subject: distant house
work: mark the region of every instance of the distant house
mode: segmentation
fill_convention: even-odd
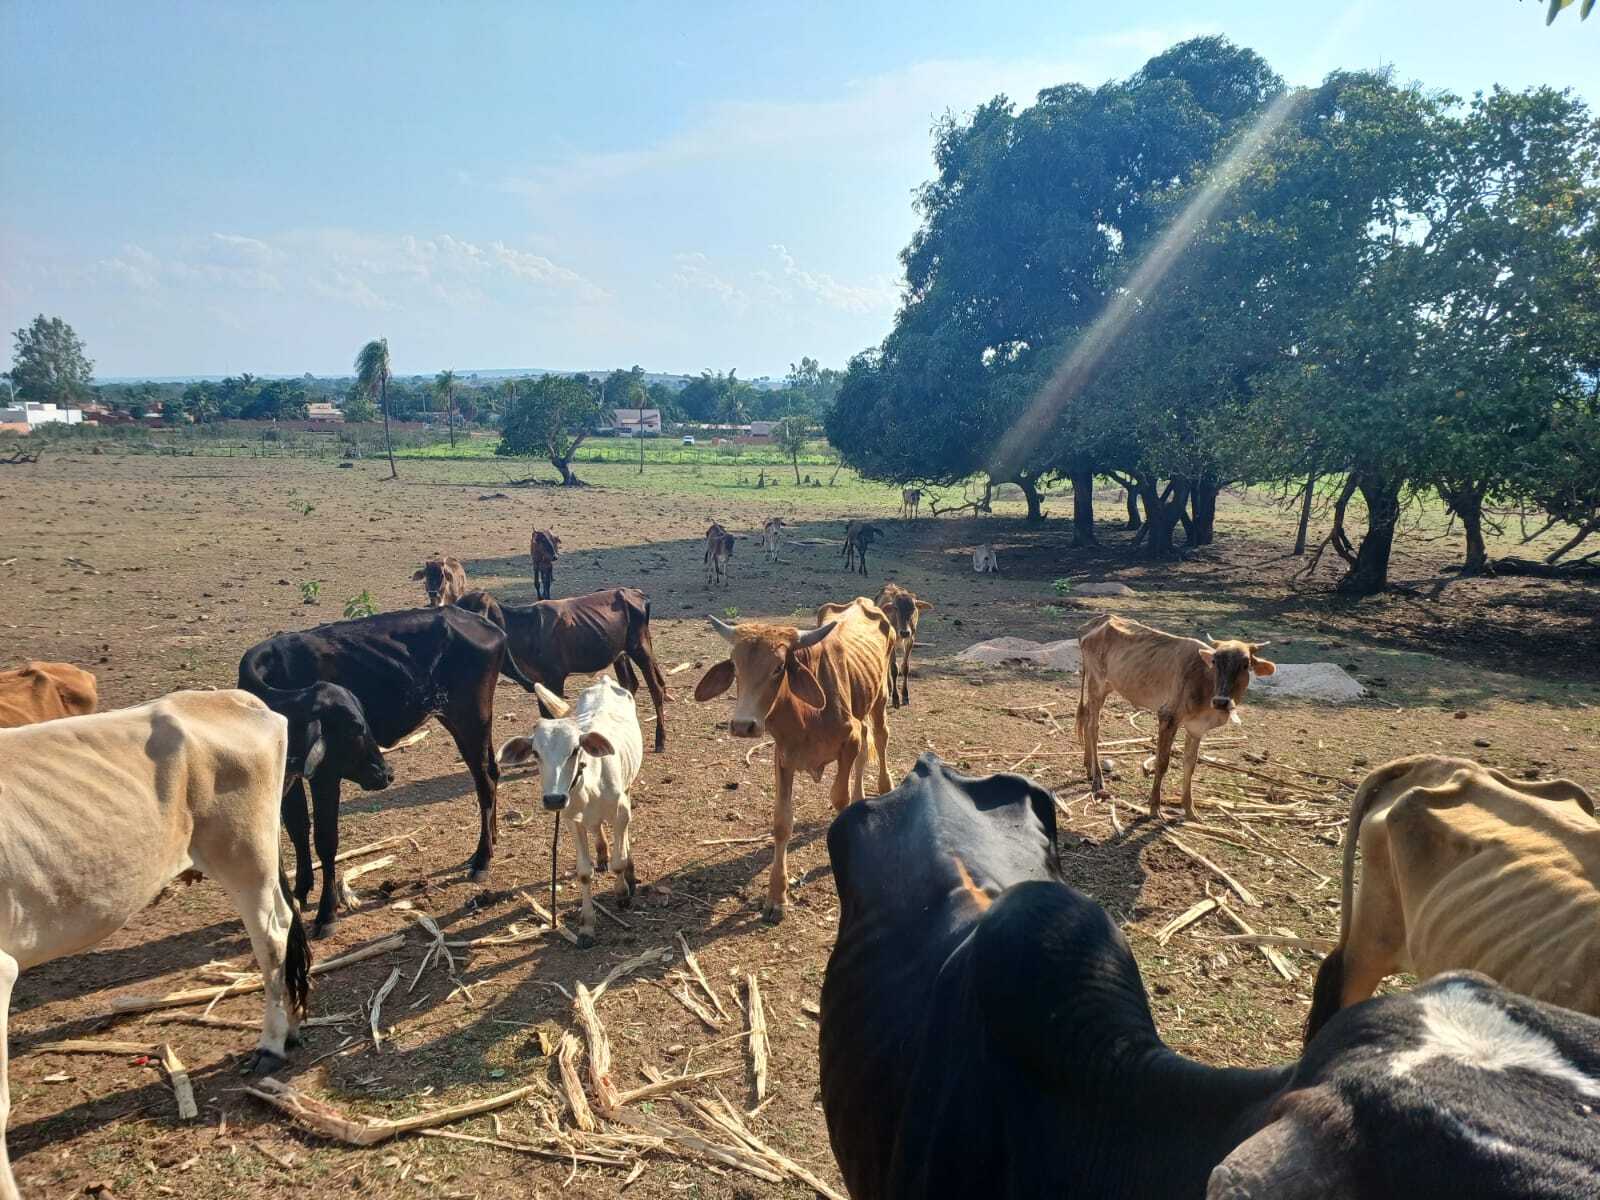
[[[53,403],[21,402],[10,406],[0,408],[0,425],[7,427],[8,431],[27,432],[41,425],[50,423],[81,424],[85,418],[81,409],[63,409]]]
[[[330,402],[312,402],[307,405],[307,420],[315,422],[338,423],[343,423],[345,419],[344,413],[337,406]]]
[[[618,408],[613,410],[613,427],[620,435],[645,436],[660,435],[662,431],[661,411],[657,409]]]
[[[774,421],[752,421],[748,428],[748,436],[753,441],[770,441],[775,427],[778,422]]]

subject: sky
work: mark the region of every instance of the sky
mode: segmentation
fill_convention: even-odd
[[[99,376],[345,373],[363,341],[386,335],[397,374],[488,368],[738,370],[742,377],[781,376],[805,354],[835,367],[888,333],[899,300],[899,253],[916,227],[913,192],[932,173],[930,128],[943,112],[965,113],[1000,92],[1025,105],[1042,86],[1120,78],[1183,37],[1219,32],[1258,52],[1291,83],[1317,83],[1331,68],[1391,66],[1399,79],[1466,94],[1495,85],[1569,87],[1600,108],[1600,17],[1580,25],[1572,9],[1547,28],[1542,0],[1356,0],[1347,6],[1147,0],[1138,6],[1031,0],[1000,6],[934,3],[465,3],[143,3],[0,0],[0,322],[10,331],[41,312],[66,318],[84,339]]]

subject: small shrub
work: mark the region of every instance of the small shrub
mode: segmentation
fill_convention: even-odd
[[[313,580],[307,580],[298,585],[303,604],[312,605],[318,603],[321,585],[319,581]]]
[[[733,623],[738,622],[740,611],[737,606],[728,606],[723,611],[723,620]]]
[[[355,619],[369,617],[375,615],[377,610],[375,602],[369,590],[364,589],[362,592],[346,601],[343,613],[345,619]]]
[[[1057,595],[1066,595],[1070,593],[1074,585],[1073,580],[1069,577],[1056,578],[1052,583],[1052,587]]]

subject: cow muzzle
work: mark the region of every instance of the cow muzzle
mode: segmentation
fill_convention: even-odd
[[[748,719],[733,719],[729,721],[729,733],[734,737],[747,738],[759,737],[762,731],[758,722]]]
[[[372,791],[386,789],[393,781],[394,776],[393,769],[385,762],[380,762],[375,769],[370,767],[364,771],[357,781],[363,790]]]
[[[571,797],[567,794],[543,794],[542,799],[543,808],[550,812],[561,812],[568,807]]]
[[[442,602],[440,594],[436,593],[428,593],[426,607],[432,608],[435,607],[442,607]]]
[[[1237,706],[1231,697],[1223,696],[1215,696],[1212,701],[1212,706],[1216,709],[1223,711],[1231,711]]]

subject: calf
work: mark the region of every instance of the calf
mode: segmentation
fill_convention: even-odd
[[[728,583],[728,565],[734,549],[734,537],[725,530],[719,523],[714,522],[705,533],[704,560],[706,567],[706,586],[711,586],[713,582],[720,580],[726,587]]]
[[[1156,713],[1158,721],[1149,811],[1152,818],[1160,816],[1161,790],[1177,730],[1184,730],[1182,797],[1185,817],[1195,818],[1191,782],[1204,734],[1237,718],[1236,708],[1244,701],[1251,676],[1270,676],[1277,668],[1255,652],[1269,643],[1230,641],[1208,643],[1171,635],[1119,616],[1103,615],[1092,620],[1080,633],[1081,681],[1075,728],[1084,748],[1086,774],[1097,796],[1107,798],[1098,751],[1099,718],[1107,696],[1114,691],[1136,706]]]
[[[1210,1067],[1185,1059],[1161,1042],[1134,956],[1118,926],[1101,907],[1063,882],[1051,793],[1016,774],[969,778],[927,754],[892,794],[847,807],[828,829],[828,849],[840,902],[837,934],[822,987],[819,1043],[821,1098],[833,1152],[853,1200],[1143,1198],[1275,1200],[1491,1197],[1500,1200],[1592,1196],[1600,1170],[1600,1021],[1514,995],[1475,975],[1444,975],[1410,994],[1369,1002],[1338,1016],[1294,1065],[1261,1070]]]
[[[1481,971],[1514,991],[1600,1017],[1600,829],[1589,793],[1567,779],[1529,783],[1465,759],[1426,754],[1397,759],[1369,773],[1354,797],[1344,843],[1340,936],[1318,972],[1305,1034],[1312,1038],[1338,1009],[1369,997],[1387,974],[1404,970],[1423,978],[1455,967]],[[1354,888],[1355,852],[1359,844],[1364,866],[1359,893]]]
[[[557,557],[561,539],[549,532],[535,529],[531,535],[530,552],[535,578],[536,597],[545,601],[552,597],[553,567]]]
[[[762,544],[768,561],[776,562],[780,556],[784,532],[786,527],[784,519],[779,517],[773,517],[766,520],[763,525]]]
[[[454,604],[467,590],[465,569],[455,557],[441,557],[436,555],[428,560],[411,576],[412,580],[424,582],[426,597],[426,607],[433,608]]]
[[[20,668],[0,672],[0,728],[10,728],[67,717],[93,713],[98,703],[97,683],[94,674],[70,664],[51,662],[33,661]]]
[[[866,522],[854,520],[847,523],[844,541],[843,555],[846,571],[858,570],[864,577],[867,573],[867,553],[874,540],[883,537],[881,528]]]
[[[889,666],[891,700],[894,706],[909,705],[909,679],[910,667],[920,615],[933,607],[931,603],[917,598],[915,594],[893,582],[885,584],[876,599],[876,604],[889,618],[895,629],[898,645],[903,647],[903,663],[897,664],[895,655],[891,655]]]
[[[709,669],[696,686],[695,699],[705,702],[725,692],[738,681],[734,712],[727,728],[736,737],[770,736],[774,743],[775,795],[774,818],[774,856],[763,913],[768,922],[781,922],[787,902],[787,848],[794,825],[793,785],[796,770],[808,771],[817,781],[830,763],[837,767],[829,800],[836,811],[862,796],[868,723],[879,767],[879,791],[889,790],[885,685],[893,635],[889,622],[874,607],[875,619],[863,610],[803,632],[791,626],[746,622],[734,626],[711,616],[712,628],[730,644],[730,657]]]
[[[590,854],[590,834],[603,844],[602,821],[610,825],[616,838],[616,855],[609,863],[616,880],[617,905],[629,908],[637,886],[630,841],[631,803],[629,792],[643,761],[642,741],[633,695],[604,675],[579,695],[574,717],[567,703],[537,684],[540,698],[555,718],[540,720],[527,736],[513,738],[502,746],[496,757],[503,768],[537,763],[544,808],[566,820],[576,833],[577,872],[581,891],[580,945],[593,944],[595,924],[590,886],[596,865]]]
[[[975,573],[986,574],[1000,574],[997,555],[991,544],[985,543],[975,547],[973,554],[973,569]]]
[[[656,716],[655,751],[664,751],[666,742],[663,708],[666,698],[666,684],[653,649],[650,599],[635,588],[614,588],[559,601],[540,601],[530,605],[502,604],[484,591],[470,593],[459,606],[480,614],[507,635],[509,648],[505,660],[506,673],[520,682],[525,678],[563,696],[567,676],[615,669],[619,681],[634,694],[640,683],[632,665],[636,665],[648,688]]]
[[[371,748],[395,743],[433,716],[450,732],[474,783],[480,809],[480,837],[468,867],[473,882],[486,881],[497,831],[497,768],[491,743],[495,686],[502,670],[531,692],[534,683],[521,676],[506,650],[506,634],[471,611],[453,606],[392,612],[274,636],[246,651],[239,665],[239,685],[289,718],[293,778],[283,796],[283,821],[297,852],[295,896],[304,905],[313,885],[305,784],[310,783],[317,852],[324,876],[313,936],[325,935],[335,921],[340,780],[352,774],[366,788],[385,787],[393,774],[372,764]]]
[[[900,514],[901,518],[913,518],[917,516],[923,494],[920,488],[907,488],[902,490],[902,501]]]
[[[180,876],[199,872],[216,879],[239,911],[261,973],[265,996],[262,1030],[250,1068],[261,1073],[283,1065],[306,1005],[311,954],[300,919],[289,902],[279,866],[279,811],[287,743],[286,722],[251,695],[235,691],[187,691],[116,712],[65,718],[0,733],[0,882],[0,1198],[16,1200],[18,1194],[4,1143],[10,1096],[6,1076],[6,1017],[18,972],[88,948],[118,930]]]

